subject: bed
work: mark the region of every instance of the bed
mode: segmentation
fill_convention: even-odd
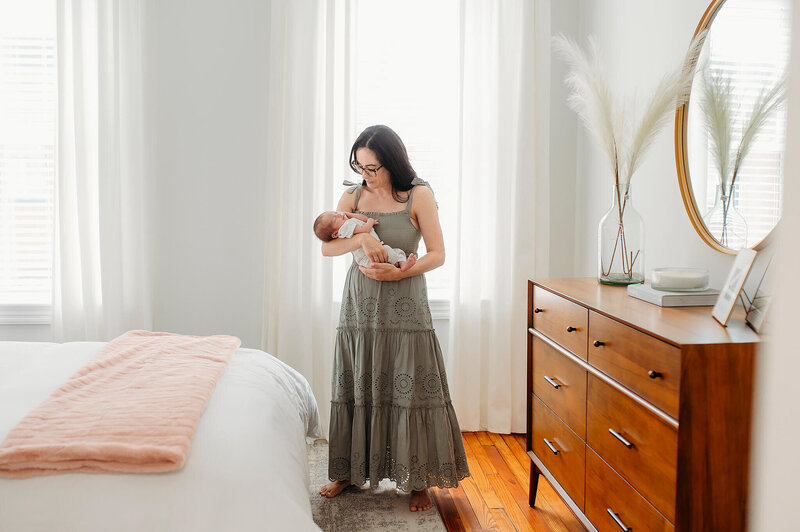
[[[0,531],[211,531],[320,530],[311,519],[306,437],[319,437],[319,419],[317,406],[307,381],[290,367],[263,351],[239,348],[220,379],[197,426],[186,465],[179,471],[157,474],[107,474],[73,473],[22,479],[0,478]],[[27,342],[0,342],[0,441],[26,415],[102,349],[103,342],[75,342],[62,344]]]

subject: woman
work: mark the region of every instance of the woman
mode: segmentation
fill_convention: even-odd
[[[373,487],[385,477],[394,480],[402,491],[411,491],[410,511],[424,511],[433,507],[427,487],[454,487],[469,473],[460,430],[450,400],[442,354],[431,321],[424,273],[442,265],[446,256],[434,195],[425,182],[418,178],[409,161],[406,149],[396,132],[385,126],[370,126],[361,133],[351,149],[350,167],[364,178],[361,185],[349,188],[341,197],[337,211],[361,213],[378,220],[375,230],[386,245],[404,250],[406,254],[415,253],[421,236],[428,252],[405,272],[387,262],[385,247],[368,233],[323,243],[322,250],[324,256],[339,256],[361,247],[373,263],[369,269],[353,263],[346,276],[335,349],[329,443],[329,483],[322,487],[319,494],[334,498],[349,484],[360,486],[368,479]]]

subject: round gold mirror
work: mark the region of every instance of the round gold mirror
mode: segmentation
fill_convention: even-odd
[[[726,253],[734,253],[743,248],[761,248],[767,243],[781,216],[783,193],[783,172],[785,153],[786,107],[783,103],[791,37],[791,0],[713,0],[698,24],[695,35],[707,30],[689,101],[677,111],[675,123],[676,163],[679,183],[685,207],[693,225],[703,240],[716,250]]]

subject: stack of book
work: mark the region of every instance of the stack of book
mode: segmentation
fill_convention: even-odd
[[[664,307],[695,306],[714,306],[720,291],[713,288],[701,291],[664,291],[652,288],[649,282],[642,284],[628,285],[627,290],[628,295],[648,302],[657,305]]]

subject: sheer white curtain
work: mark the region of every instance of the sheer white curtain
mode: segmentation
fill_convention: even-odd
[[[268,87],[269,108],[268,127],[267,224],[264,307],[265,315],[262,348],[297,369],[308,379],[319,404],[323,433],[327,433],[333,348],[333,335],[336,313],[332,300],[332,260],[322,257],[320,245],[311,229],[317,214],[335,207],[330,204],[334,185],[333,136],[334,54],[339,49],[334,37],[336,21],[334,1],[306,0],[272,0],[268,29],[270,37],[269,63],[271,72]]]
[[[461,1],[461,127],[457,235],[447,253],[447,259],[454,271],[454,288],[451,306],[449,380],[454,404],[462,430],[488,430],[501,433],[524,432],[526,419],[526,280],[534,274],[535,200],[534,150],[536,121],[534,99],[535,61],[533,2],[522,0]]]
[[[460,5],[460,69],[461,73],[460,158],[452,164],[460,172],[456,193],[440,198],[458,211],[457,236],[448,239],[447,260],[455,270],[448,360],[450,385],[462,430],[489,429],[498,432],[525,431],[526,281],[534,272],[534,30],[533,3],[528,0],[460,1]],[[348,66],[350,33],[359,29],[352,22],[354,8],[350,0],[274,0],[270,5],[269,144],[267,259],[265,269],[265,324],[262,347],[302,372],[311,383],[326,425],[328,416],[333,340],[337,310],[331,300],[332,260],[321,257],[320,246],[309,227],[318,213],[328,209],[347,148],[340,139],[352,140],[349,125],[353,87],[347,84]]]
[[[109,339],[129,329],[150,328],[152,324],[147,241],[147,223],[142,154],[142,0],[57,0],[58,108],[53,328],[56,341]]]

